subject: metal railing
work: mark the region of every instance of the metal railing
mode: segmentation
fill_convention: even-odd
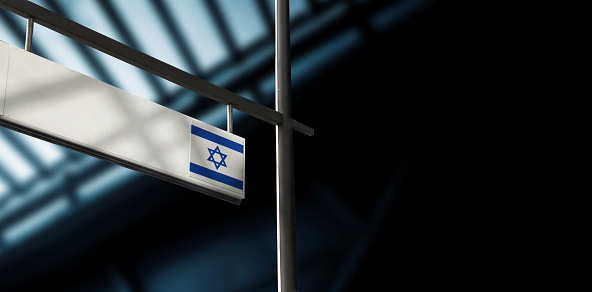
[[[295,120],[283,121],[282,114],[265,106],[209,82],[148,55],[110,38],[49,10],[28,1],[14,0],[0,0],[0,7],[28,19],[28,29],[26,47],[30,49],[32,45],[32,34],[33,22],[41,25],[79,42],[171,82],[223,104],[228,105],[253,117],[273,125],[288,124],[295,130],[310,136],[314,135],[315,130]]]

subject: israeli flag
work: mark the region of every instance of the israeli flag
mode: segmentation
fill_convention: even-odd
[[[242,197],[244,190],[244,173],[245,143],[244,138],[235,135],[201,122],[194,120],[191,126],[191,136],[189,172],[190,177],[198,179],[241,195]]]

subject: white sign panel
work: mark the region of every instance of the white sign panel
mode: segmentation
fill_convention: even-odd
[[[145,99],[131,94],[0,41],[0,93],[0,102],[4,97],[0,125],[151,175],[216,197],[237,203],[244,198],[244,138],[237,136]]]

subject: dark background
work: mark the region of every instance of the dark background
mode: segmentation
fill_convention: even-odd
[[[300,291],[388,291],[429,288],[457,288],[484,276],[488,252],[479,234],[483,226],[474,220],[479,209],[467,194],[481,195],[483,188],[475,188],[481,176],[470,168],[478,159],[473,154],[480,144],[479,105],[473,97],[479,82],[479,72],[474,66],[479,46],[474,32],[465,21],[466,10],[457,5],[436,1],[425,10],[379,35],[366,34],[363,42],[338,63],[317,69],[323,74],[293,87],[295,119],[316,129],[313,138],[295,132],[295,172]],[[91,212],[79,216],[76,223],[66,228],[47,231],[53,236],[40,236],[26,254],[18,255],[1,273],[2,291],[139,291],[276,291],[274,128],[260,121],[249,120],[245,125],[235,125],[235,132],[248,140],[246,199],[237,206],[154,179],[144,179],[132,187],[146,190],[122,199],[103,202]],[[293,56],[307,52],[307,43],[293,48]],[[198,275],[207,282],[193,281],[182,275]],[[347,18],[347,22],[356,23],[359,12]],[[337,23],[337,28],[349,23]]]

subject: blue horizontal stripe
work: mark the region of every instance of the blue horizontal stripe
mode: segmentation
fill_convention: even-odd
[[[198,127],[192,125],[191,129],[191,133],[195,135],[211,141],[218,144],[243,154],[244,149],[243,145],[208,131]]]
[[[243,190],[243,182],[240,180],[234,178],[215,171],[190,162],[190,171],[196,174],[215,180],[233,187]]]

